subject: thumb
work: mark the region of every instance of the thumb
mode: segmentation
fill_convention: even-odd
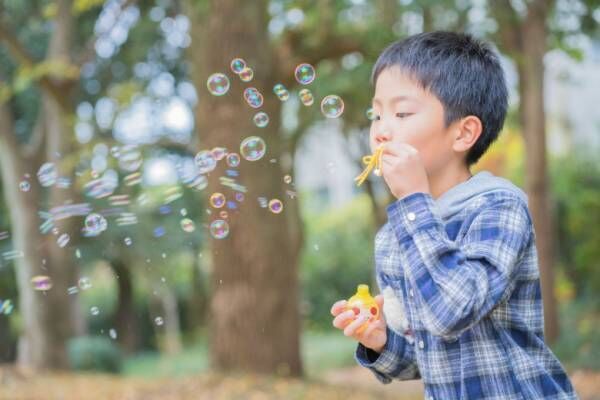
[[[379,294],[374,298],[378,306],[381,311],[383,310],[384,298],[382,294]]]

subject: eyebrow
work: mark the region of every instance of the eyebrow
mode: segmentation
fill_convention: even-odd
[[[407,96],[401,96],[396,96],[390,99],[389,102],[390,104],[394,104],[399,102],[406,101],[415,100],[411,97]],[[382,101],[376,98],[374,98],[373,101],[374,104],[380,104],[383,102]]]

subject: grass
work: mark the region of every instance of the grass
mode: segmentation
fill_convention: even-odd
[[[186,348],[180,353],[176,355],[162,355],[156,352],[141,353],[125,360],[123,368],[123,375],[127,376],[152,378],[163,377],[184,376],[191,375],[208,370],[209,366],[207,343],[205,339],[201,339],[191,347]],[[301,339],[301,349],[305,370],[308,377],[313,377],[327,370],[347,366],[354,365],[353,355],[357,344],[352,340],[345,337],[338,332],[304,332]]]

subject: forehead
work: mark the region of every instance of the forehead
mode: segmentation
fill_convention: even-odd
[[[411,77],[398,68],[386,68],[381,72],[377,78],[375,86],[375,92],[373,100],[374,103],[403,102],[401,101],[423,102],[429,100],[430,93],[424,89]]]

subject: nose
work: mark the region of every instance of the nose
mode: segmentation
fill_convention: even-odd
[[[388,127],[383,124],[380,124],[383,126],[378,127],[378,128],[375,132],[374,138],[376,143],[378,144],[382,144],[387,142],[391,140],[391,131]]]

